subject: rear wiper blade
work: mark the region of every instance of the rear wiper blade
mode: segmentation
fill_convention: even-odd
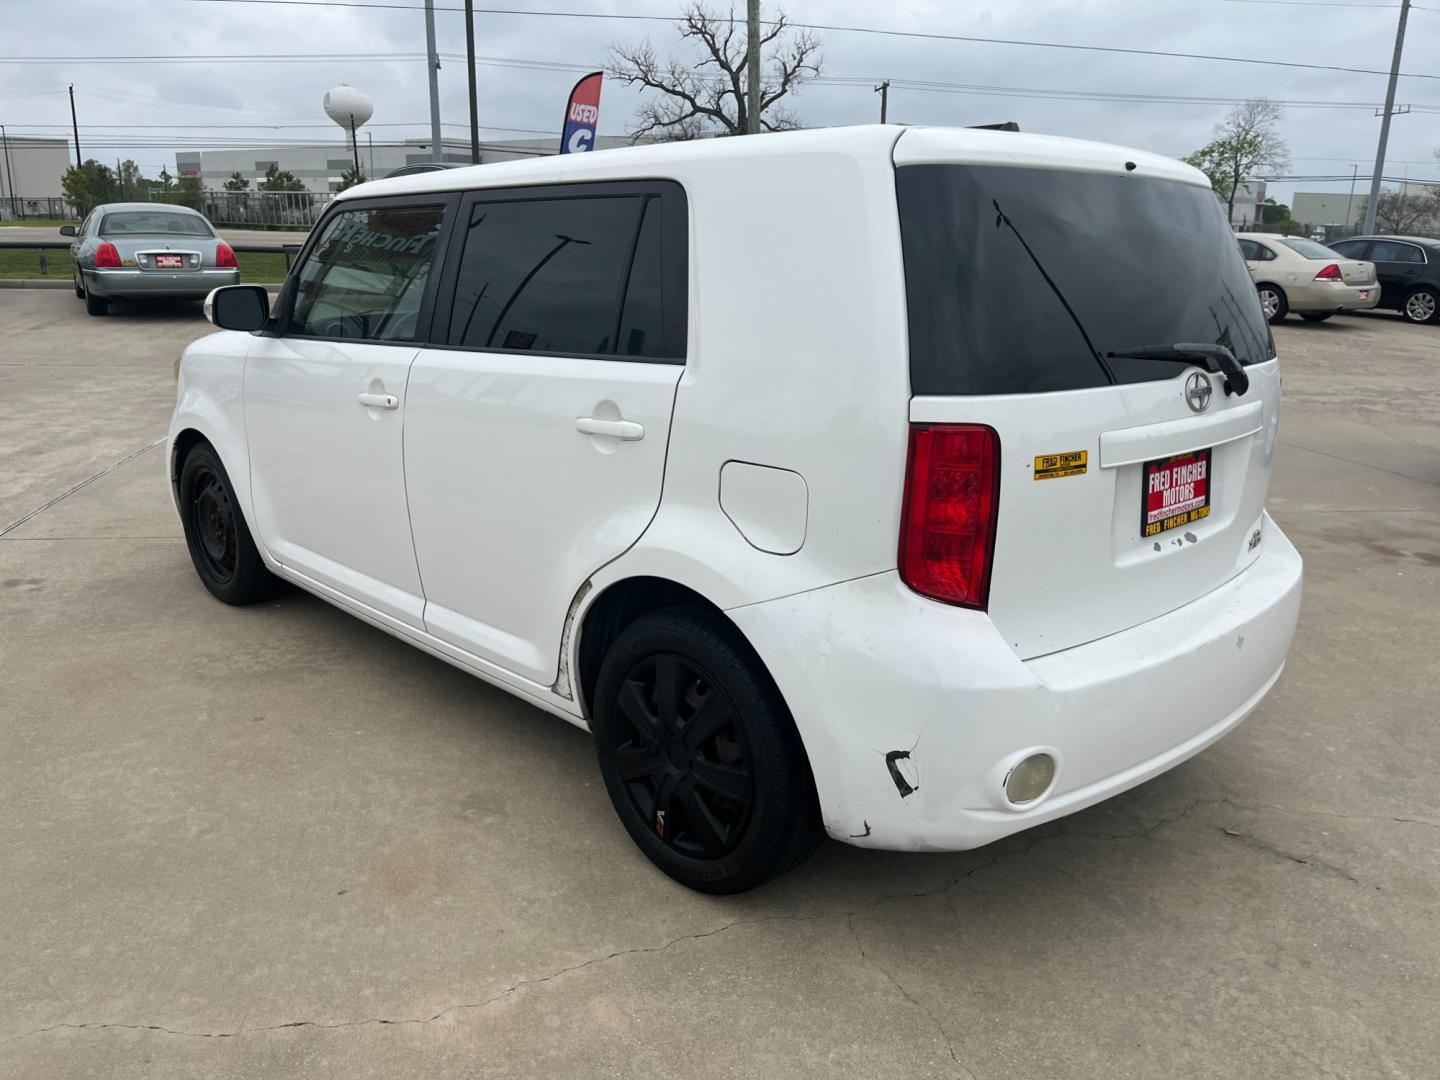
[[[1234,353],[1227,346],[1204,343],[1177,343],[1172,345],[1147,346],[1133,349],[1109,351],[1106,355],[1111,358],[1149,359],[1182,363],[1193,363],[1204,360],[1201,366],[1214,373],[1225,373],[1224,387],[1226,395],[1243,396],[1249,389],[1248,375]]]

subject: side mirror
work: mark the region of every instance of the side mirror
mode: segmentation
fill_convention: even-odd
[[[71,225],[65,225],[60,227],[59,232],[60,235],[68,237],[73,237],[77,235],[77,230],[75,226]]]
[[[251,332],[262,328],[269,319],[269,297],[264,287],[256,285],[233,285],[213,289],[204,302],[204,314],[212,324],[221,329]]]

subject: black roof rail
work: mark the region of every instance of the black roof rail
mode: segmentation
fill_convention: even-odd
[[[1020,132],[1020,128],[1017,122],[1013,121],[1007,121],[1007,122],[991,124],[967,125],[974,129],[993,130],[1013,132]]]

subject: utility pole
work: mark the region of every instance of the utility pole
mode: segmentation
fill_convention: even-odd
[[[358,142],[353,114],[350,115],[350,127],[352,142],[352,150],[354,170],[357,179],[361,174],[358,152]]]
[[[11,209],[18,219],[19,213],[16,197],[15,183],[9,155],[8,138],[4,125],[0,125],[0,148],[3,148],[3,157],[6,182]]]
[[[874,91],[881,94],[880,119],[880,123],[884,125],[887,121],[888,103],[888,92],[890,85],[890,80],[886,79],[879,85],[874,87]]]
[[[1373,234],[1386,154],[1390,123],[1392,114],[1410,4],[1410,0],[1401,0],[1396,39],[1390,72],[1374,171],[1372,178],[1363,233]]]
[[[425,14],[427,45],[427,66],[429,85],[431,136],[432,140],[432,161],[439,162],[442,158],[438,79],[439,62],[436,45],[434,0],[425,0]]]
[[[760,15],[760,0],[747,0],[747,44],[748,48],[747,67],[747,112],[746,134],[758,134],[761,130],[760,115],[761,107]]]
[[[1347,214],[1345,224],[1347,228],[1353,227],[1353,200],[1356,181],[1358,174],[1358,163],[1352,163],[1352,180],[1347,201]]]
[[[125,202],[125,192],[124,177],[120,159],[117,156],[117,164],[116,175],[119,188],[120,200]]]
[[[78,133],[78,122],[76,115],[73,84],[69,84],[69,96],[76,153],[76,164],[78,168],[82,163],[80,144]]]
[[[471,148],[471,159],[473,164],[480,164],[480,150],[477,99],[477,88],[473,0],[465,0],[467,68]]]
[[[373,132],[367,131],[368,152],[370,168],[370,178],[375,179],[375,168],[373,148]]]

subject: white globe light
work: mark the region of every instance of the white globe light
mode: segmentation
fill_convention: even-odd
[[[372,117],[374,109],[372,100],[362,90],[343,84],[325,92],[323,103],[324,110],[329,117],[347,132],[360,127]]]

